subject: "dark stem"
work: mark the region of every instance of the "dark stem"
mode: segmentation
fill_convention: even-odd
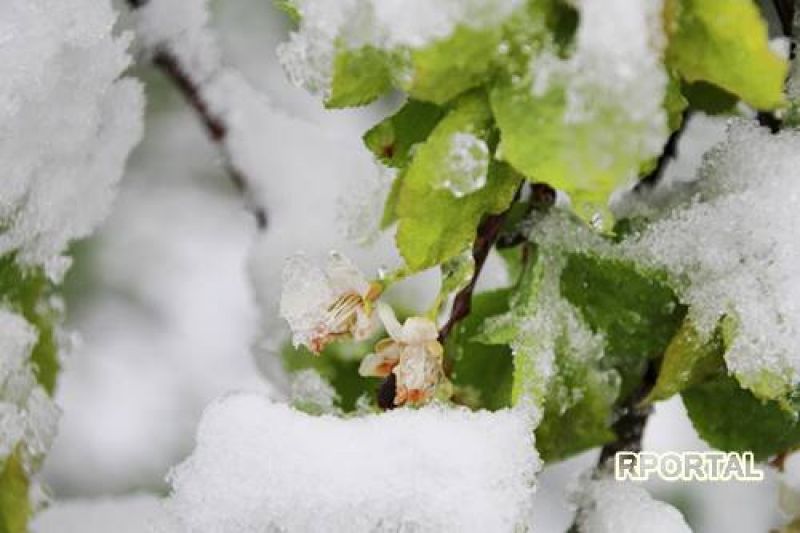
[[[449,334],[459,321],[469,315],[471,308],[472,295],[481,271],[491,249],[496,241],[508,213],[508,210],[496,215],[488,215],[479,226],[473,246],[474,271],[469,283],[458,292],[454,300],[450,316],[446,323],[439,329],[439,342],[444,344]],[[394,399],[396,388],[396,376],[392,373],[382,381],[377,392],[377,405],[384,410],[390,410],[395,408]],[[446,359],[444,365],[445,374],[449,375],[450,371],[449,363]]]
[[[200,120],[208,136],[219,148],[225,157],[224,167],[233,184],[248,203],[248,208],[255,218],[258,229],[263,231],[267,226],[267,214],[265,208],[255,203],[253,191],[246,173],[234,163],[226,145],[229,130],[227,125],[223,119],[212,111],[202,92],[201,88],[192,78],[177,56],[164,47],[155,52],[152,58],[153,63],[176,87]],[[129,6],[134,10],[144,6],[148,0],[127,0]]]
[[[613,459],[617,453],[625,451],[638,452],[642,450],[642,440],[645,427],[652,410],[651,405],[643,405],[642,401],[649,393],[655,384],[658,373],[658,366],[657,362],[650,360],[647,366],[641,384],[626,400],[618,409],[619,418],[612,424],[612,429],[617,436],[616,440],[603,446],[600,453],[595,471],[595,476],[607,472]],[[566,533],[580,533],[579,522],[581,509],[578,509],[572,524],[568,529]]]
[[[658,374],[658,366],[655,361],[649,361],[640,385],[626,400],[618,409],[619,417],[612,425],[612,429],[617,436],[616,440],[603,446],[598,461],[598,468],[603,468],[619,452],[626,451],[637,452],[642,450],[642,439],[645,427],[652,410],[652,406],[641,404],[655,384]]]
[[[793,28],[794,12],[795,8],[794,4],[794,0],[773,0],[773,4],[777,13],[783,34],[790,39],[793,37],[792,32]],[[792,41],[792,52],[791,57],[793,57],[793,52],[794,44]]]
[[[783,35],[790,39],[790,47],[789,56],[790,60],[795,59],[797,43],[793,35],[793,24],[795,13],[795,0],[773,0],[773,5],[778,16]],[[756,115],[756,119],[761,126],[769,129],[771,133],[776,134],[783,128],[783,120],[777,116],[773,112],[767,111],[758,111]]]
[[[687,109],[683,114],[680,126],[671,134],[666,143],[662,152],[657,161],[655,168],[648,174],[639,180],[634,190],[640,191],[645,188],[655,186],[661,179],[670,161],[674,159],[677,154],[677,147],[681,137],[685,131],[691,115]]]
[[[499,214],[486,216],[478,228],[477,235],[473,245],[474,272],[468,284],[457,293],[453,302],[451,313],[446,323],[439,329],[439,341],[443,344],[457,323],[470,314],[473,293],[483,267],[491,249],[494,245],[499,235],[504,222],[508,214],[508,210]]]

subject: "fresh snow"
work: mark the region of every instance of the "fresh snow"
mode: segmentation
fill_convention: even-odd
[[[43,266],[51,278],[61,279],[70,261],[62,255],[70,241],[87,236],[107,214],[129,153],[142,135],[142,90],[138,83],[122,75],[131,61],[127,53],[129,35],[113,35],[115,16],[109,0],[5,0],[0,7],[0,131],[0,158],[3,162],[3,178],[0,182],[0,224],[5,229],[0,236],[0,254],[17,251],[17,259],[21,264]]]
[[[0,307],[0,464],[20,446],[23,453],[23,463],[27,469],[31,470],[33,465],[42,459],[49,449],[55,433],[59,414],[59,410],[44,390],[37,382],[28,359],[37,337],[36,331],[23,317]]]
[[[682,301],[690,306],[690,315],[701,332],[709,335],[724,315],[731,317],[735,325],[733,339],[725,356],[727,365],[743,384],[766,396],[778,395],[775,380],[787,388],[800,382],[800,358],[796,354],[796,344],[800,334],[800,256],[796,233],[800,202],[800,133],[789,131],[773,135],[767,130],[745,121],[733,121],[727,139],[708,153],[699,172],[695,192],[690,201],[667,213],[625,244],[628,254],[641,262],[666,269],[676,281]]]
[[[236,394],[209,407],[199,427],[196,448],[191,457],[175,469],[171,476],[173,490],[167,505],[188,531],[238,532],[276,530],[350,532],[383,530],[404,531],[511,531],[526,523],[534,489],[534,476],[541,465],[534,448],[530,428],[524,416],[508,410],[491,413],[432,406],[417,410],[401,409],[383,414],[344,419],[325,415],[314,417],[254,394]]]
[[[580,533],[640,533],[645,531],[655,533],[692,533],[679,511],[670,505],[653,499],[645,488],[632,482],[623,482],[606,479],[584,481],[577,497],[579,508],[577,521]]]

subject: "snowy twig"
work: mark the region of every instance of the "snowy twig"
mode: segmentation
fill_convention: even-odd
[[[267,216],[266,209],[255,201],[250,181],[245,172],[234,163],[226,145],[229,129],[224,120],[212,111],[202,92],[201,88],[191,77],[188,70],[181,62],[178,56],[162,46],[156,50],[152,57],[152,62],[177,88],[202,122],[208,136],[219,148],[225,158],[225,168],[233,184],[249,204],[248,208],[256,219],[257,226],[261,231],[267,227]],[[149,0],[127,0],[129,7],[134,10],[143,7]]]

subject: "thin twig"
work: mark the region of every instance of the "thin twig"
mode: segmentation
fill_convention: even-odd
[[[644,430],[652,410],[651,405],[642,403],[655,385],[658,374],[658,366],[655,361],[649,361],[641,383],[637,389],[630,395],[619,409],[619,417],[612,425],[612,429],[617,436],[616,440],[603,446],[597,464],[598,468],[603,468],[618,452],[627,451],[636,452],[641,451]]]
[[[654,169],[640,180],[635,186],[635,190],[640,191],[644,188],[654,186],[661,180],[668,165],[677,155],[677,147],[680,140],[685,131],[691,115],[687,109],[683,114],[680,126],[671,134],[667,141],[662,152],[657,161]]]
[[[229,129],[222,117],[212,111],[202,92],[201,88],[192,78],[178,57],[165,47],[155,51],[152,60],[153,65],[161,71],[176,87],[201,121],[208,136],[219,148],[225,159],[224,167],[232,183],[248,203],[248,208],[255,218],[258,229],[263,231],[267,226],[267,216],[266,209],[255,202],[251,182],[244,171],[235,164],[226,144]],[[144,6],[149,0],[126,0],[131,9],[135,10]]]
[[[788,38],[790,43],[789,55],[789,59],[793,60],[796,54],[797,43],[793,31],[795,12],[795,0],[773,0],[773,4],[781,26],[781,30],[784,36]],[[758,111],[756,115],[756,119],[761,126],[769,129],[771,133],[775,134],[781,131],[784,121],[773,112],[769,111]]]
[[[469,283],[456,294],[449,318],[439,330],[439,341],[443,344],[457,323],[470,314],[473,293],[483,267],[491,249],[494,245],[509,211],[507,210],[499,214],[487,216],[480,225],[473,246],[474,271]]]

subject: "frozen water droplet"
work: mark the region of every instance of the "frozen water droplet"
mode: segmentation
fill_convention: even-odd
[[[450,191],[455,197],[460,198],[482,188],[486,184],[489,162],[489,150],[486,142],[470,133],[455,133],[451,139],[451,148],[444,167],[441,172],[439,180],[439,186]]]

